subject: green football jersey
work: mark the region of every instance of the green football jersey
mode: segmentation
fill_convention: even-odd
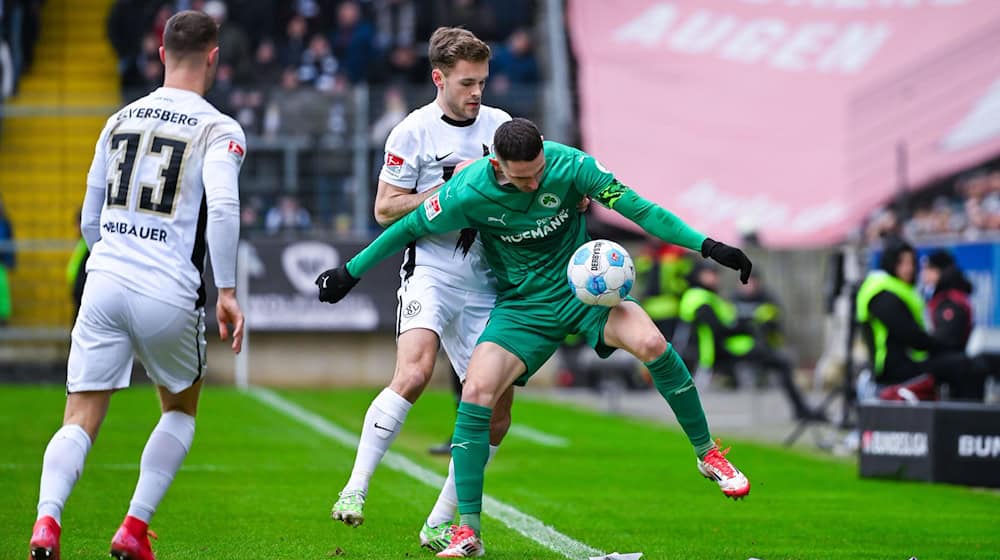
[[[543,145],[545,165],[537,191],[521,192],[512,185],[499,183],[488,157],[478,160],[455,175],[420,206],[392,225],[368,247],[348,262],[347,270],[358,278],[382,259],[400,250],[408,243],[422,236],[468,228],[478,229],[485,256],[497,279],[498,302],[513,298],[552,301],[565,298],[571,293],[567,286],[566,267],[575,249],[588,240],[584,215],[576,209],[585,195],[634,221],[650,233],[666,241],[698,251],[705,237],[662,208],[642,198],[620,182],[590,155],[578,149],[547,140]]]

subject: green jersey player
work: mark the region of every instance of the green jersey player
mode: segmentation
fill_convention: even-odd
[[[494,157],[481,159],[456,174],[439,192],[382,233],[373,243],[341,267],[324,272],[317,280],[321,301],[339,301],[373,265],[421,236],[473,227],[480,232],[486,260],[497,277],[497,301],[470,361],[453,437],[452,448],[461,522],[453,533],[451,544],[438,557],[482,556],[480,528],[484,468],[488,454],[490,416],[497,399],[512,384],[523,385],[553,353],[567,334],[580,333],[602,358],[621,347],[644,362],[694,448],[701,474],[716,481],[726,496],[737,498],[749,494],[749,480],[727,460],[712,439],[701,403],[686,366],[639,305],[630,299],[611,309],[585,305],[567,288],[565,270],[576,248],[588,240],[584,216],[574,209],[585,195],[632,220],[649,233],[665,241],[694,250],[740,272],[745,283],[752,265],[742,251],[707,238],[661,207],[646,200],[621,183],[593,157],[580,150],[554,142],[544,141],[532,121],[516,118],[498,127],[494,139]]]

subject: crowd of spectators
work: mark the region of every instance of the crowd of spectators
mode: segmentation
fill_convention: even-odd
[[[871,243],[890,235],[900,236],[913,240],[949,238],[957,240],[973,240],[989,237],[1000,236],[1000,166],[991,163],[963,173],[955,178],[941,181],[897,199],[873,212],[867,219],[863,227],[865,241]]]
[[[125,101],[140,97],[161,84],[163,69],[157,53],[166,20],[179,9],[199,9],[220,23],[220,60],[215,84],[207,97],[216,107],[237,119],[253,139],[255,157],[247,164],[276,167],[283,164],[278,150],[287,149],[289,137],[305,138],[308,149],[349,151],[356,117],[353,92],[359,83],[368,87],[370,101],[366,132],[374,168],[381,159],[381,151],[389,131],[411,110],[433,99],[434,91],[430,83],[426,41],[436,27],[461,25],[489,43],[494,51],[486,102],[518,115],[533,116],[538,106],[540,76],[533,39],[535,0],[288,0],[115,0],[108,19],[108,35],[118,58]],[[340,225],[350,183],[350,161],[341,157],[342,166],[327,158],[306,154],[298,166],[299,182],[259,194],[259,211],[245,213],[245,229],[273,232]],[[281,176],[280,172],[254,167],[252,177]],[[273,145],[274,163],[260,156]]]
[[[0,102],[16,92],[20,78],[31,67],[34,57],[34,47],[38,39],[41,10],[43,0],[0,0]]]

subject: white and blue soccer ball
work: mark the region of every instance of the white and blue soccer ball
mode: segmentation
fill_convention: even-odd
[[[635,281],[635,270],[633,262],[627,251],[617,243],[607,240],[593,240],[582,245],[574,252],[567,269],[568,285],[579,300],[586,304],[613,307],[622,301],[630,291]]]

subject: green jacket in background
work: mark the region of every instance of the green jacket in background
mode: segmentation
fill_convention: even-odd
[[[869,305],[874,297],[884,291],[891,293],[900,299],[910,311],[918,325],[924,328],[924,301],[914,286],[882,270],[876,270],[868,274],[858,291],[856,302],[856,321],[867,326],[871,330],[873,370],[877,378],[883,374],[887,352],[888,329],[882,322],[870,315]],[[927,352],[911,348],[906,351],[911,359],[918,362],[927,359]]]
[[[712,331],[711,326],[697,320],[698,310],[706,305],[726,328],[735,329],[737,325],[737,315],[735,306],[714,292],[704,288],[695,286],[688,289],[681,298],[679,308],[679,318],[692,326],[697,336],[698,348],[698,362],[701,367],[711,368],[715,365],[717,357],[716,341],[720,339],[726,352],[735,356],[745,355],[753,349],[754,339],[750,334],[717,333]]]

